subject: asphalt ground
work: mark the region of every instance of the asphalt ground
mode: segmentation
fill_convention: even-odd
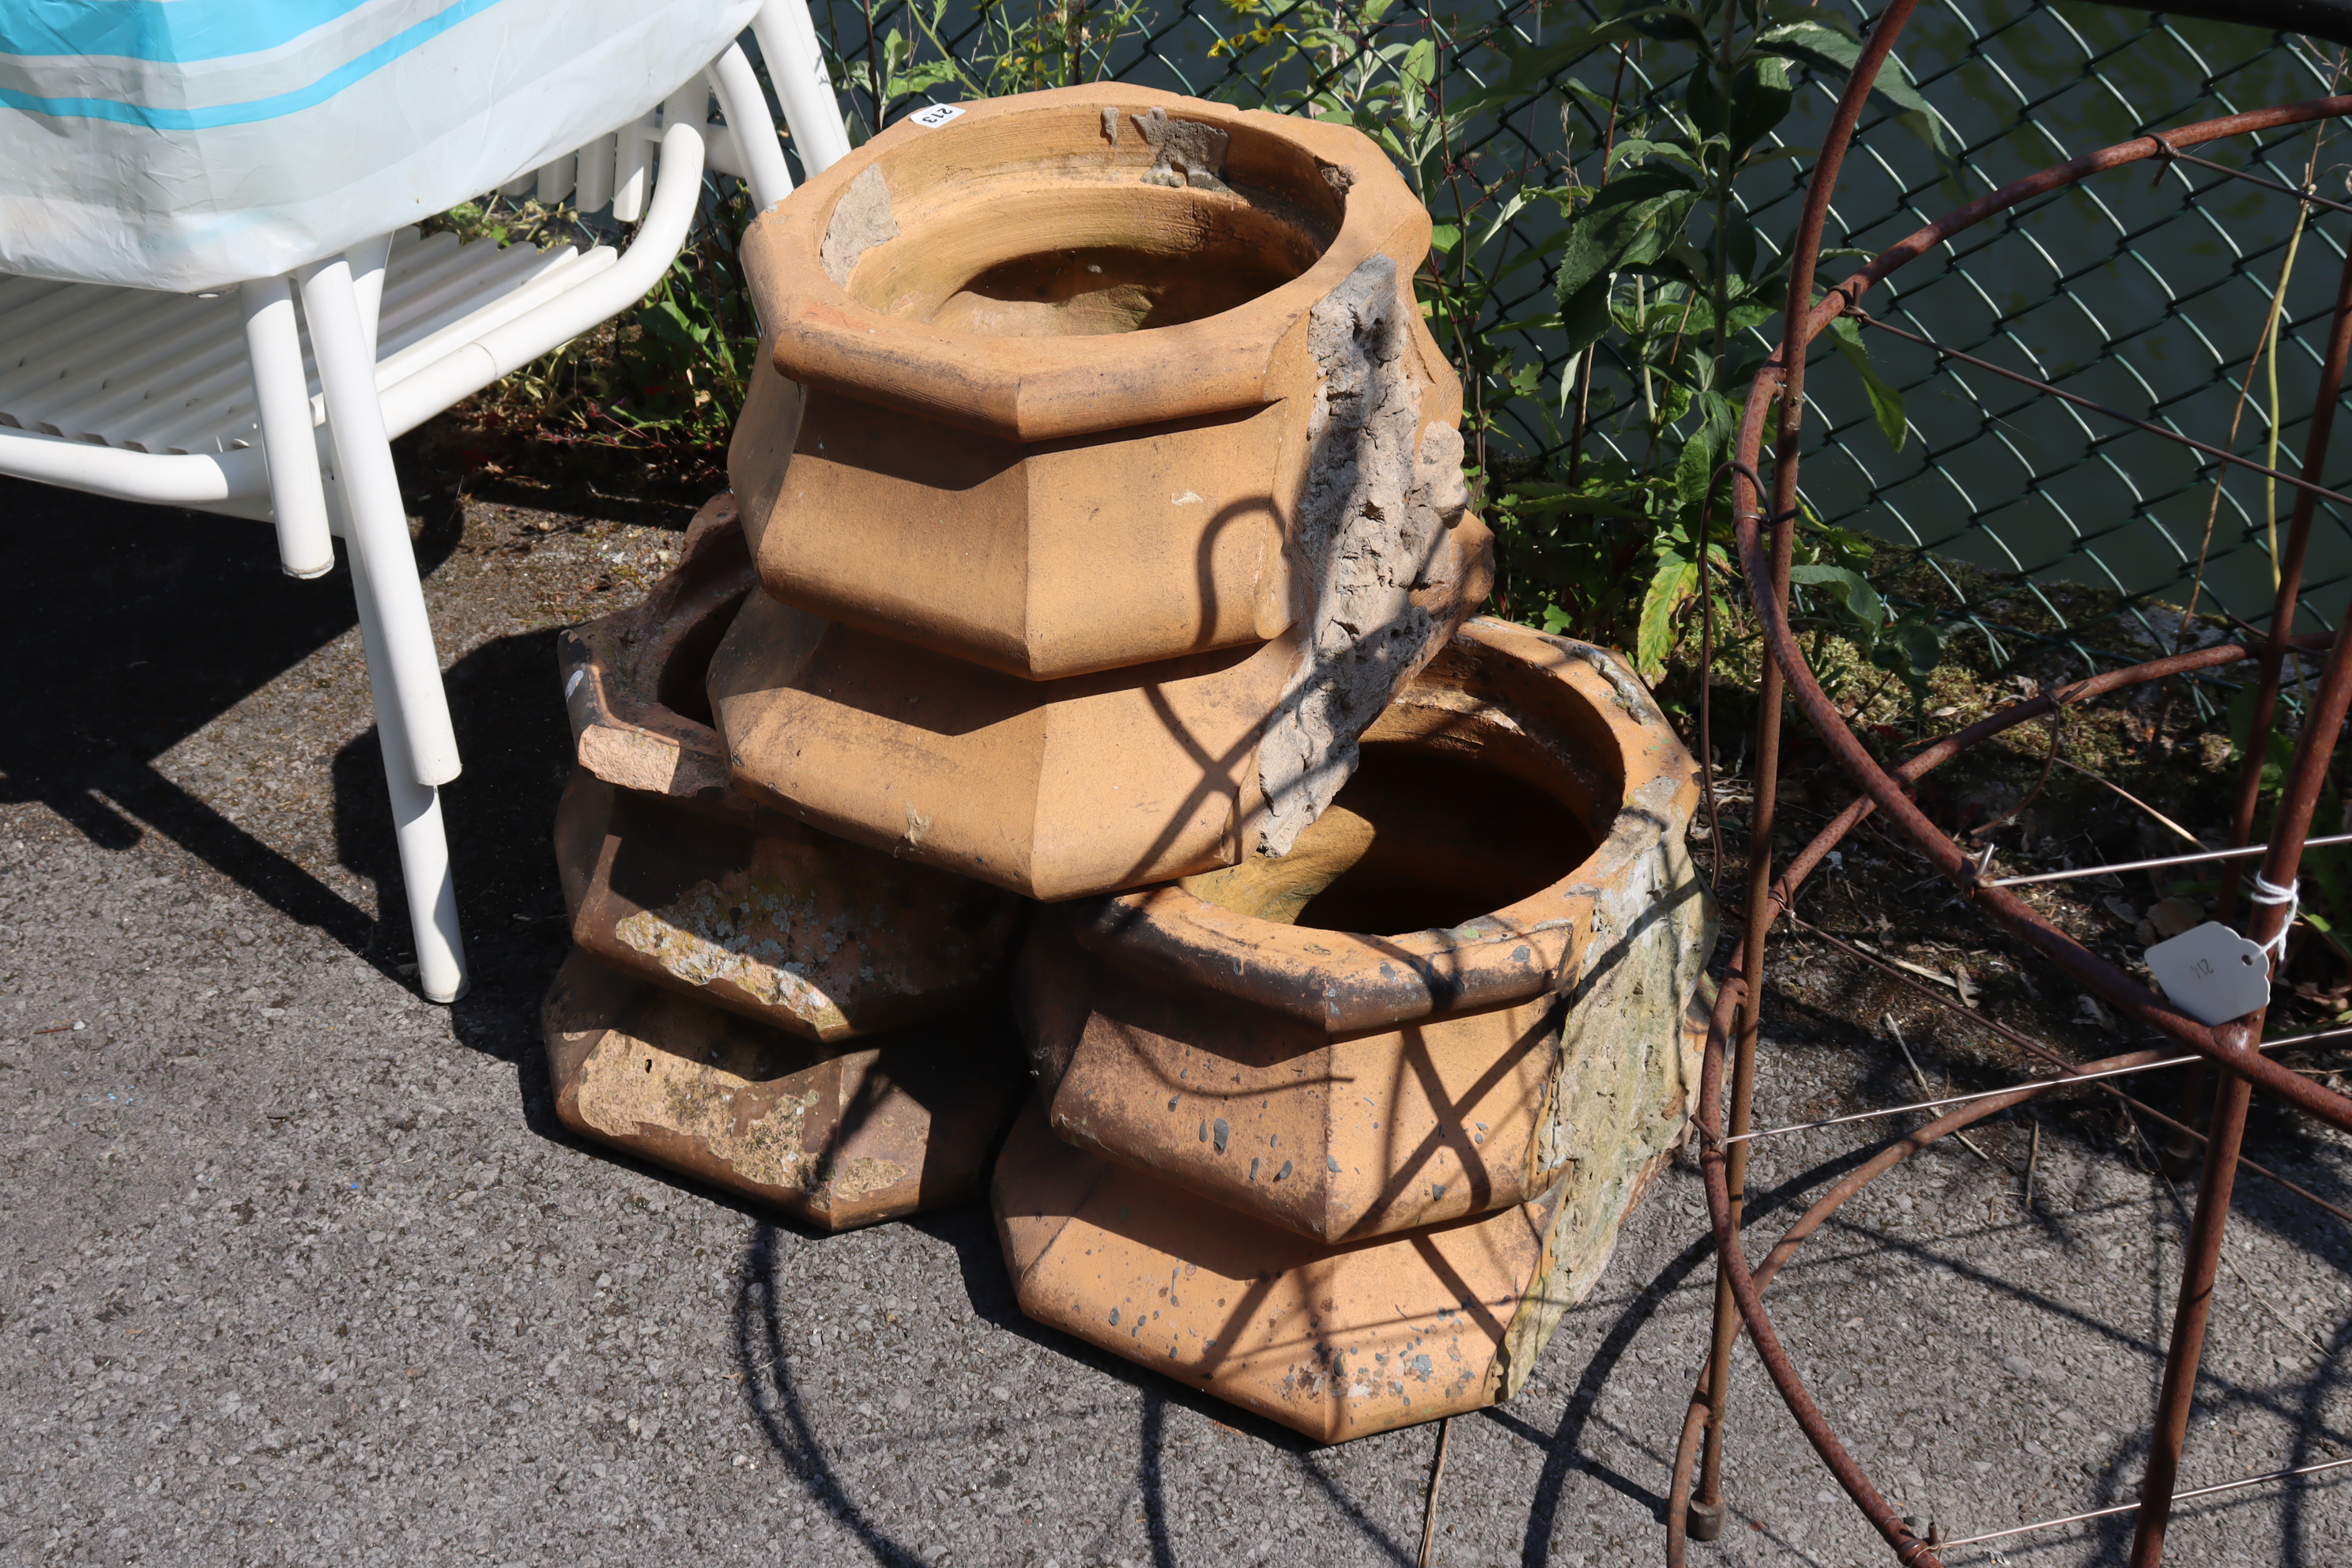
[[[347,578],[283,579],[266,528],[0,483],[0,573],[16,604],[0,632],[0,1563],[705,1564],[1410,1564],[1418,1559],[1435,1427],[1318,1448],[1024,1321],[980,1205],[829,1238],[570,1138],[551,1117],[535,1013],[564,940],[546,831],[568,761],[553,629],[618,604],[657,571],[690,507],[632,500],[581,518],[441,489],[413,497],[467,771],[446,794],[476,989],[452,1008],[415,998]],[[1959,1536],[2128,1500],[2146,1444],[2189,1197],[2150,1169],[2116,1111],[2044,1111],[2040,1152],[2016,1113],[1908,1163],[1850,1205],[1785,1270],[1773,1296],[1790,1347],[1862,1459],[1904,1509]],[[1658,1561],[1667,1460],[1705,1336],[1711,1277],[1696,1175],[1677,1165],[1633,1215],[1602,1285],[1567,1320],[1520,1398],[1455,1424],[1436,1510],[1436,1563],[1590,1567]],[[2192,1485],[2352,1455],[2347,1226],[2243,1178],[2185,1478]],[[1734,1525],[1694,1563],[1843,1567],[1886,1561],[1742,1352],[1728,1472]],[[1854,1015],[1862,979],[1823,958],[1788,966],[1771,997],[1760,1122],[1918,1099],[1911,1068]],[[2352,1561],[2352,1486],[2342,1477],[2258,1487],[2182,1510],[2171,1562],[2332,1567]],[[1879,1136],[1852,1126],[1765,1141],[1756,1152],[1758,1249]],[[2347,1142],[2260,1111],[2248,1150],[2341,1205],[2352,1191]],[[1953,1552],[1952,1563],[2119,1563],[2128,1518]],[[1947,1019],[1897,1004],[1906,1040],[1939,1089]],[[2103,1056],[2132,1042],[2092,1030],[2067,1047]]]

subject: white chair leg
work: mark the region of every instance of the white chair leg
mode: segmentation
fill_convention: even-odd
[[[659,134],[653,113],[649,113],[638,121],[621,128],[616,138],[614,177],[612,199],[613,216],[617,222],[636,223],[645,216],[654,139]]]
[[[757,77],[739,44],[730,47],[716,59],[705,75],[718,100],[751,191],[755,210],[763,212],[790,195],[794,187]]]
[[[427,1000],[447,1004],[462,995],[468,984],[449,857],[437,788],[419,783],[397,701],[378,609],[363,555],[354,548],[352,567],[404,891],[415,939],[418,985]]]
[[[592,214],[604,208],[613,200],[615,156],[615,137],[607,135],[596,139],[580,151],[577,173],[577,205],[582,214]]]
[[[367,574],[364,554],[357,548],[346,489],[331,468],[324,474],[327,509],[333,532],[350,542],[353,585],[401,868],[402,886],[415,935],[419,987],[431,1001],[449,1002],[463,994],[468,984],[437,787],[418,784],[411,748],[404,732],[385,647],[379,599]],[[365,271],[353,289],[372,340],[374,324]]]
[[[541,167],[537,173],[535,183],[535,196],[543,205],[553,206],[560,203],[572,190],[576,181],[575,155],[566,154]]]
[[[805,174],[814,175],[846,155],[850,149],[839,105],[824,67],[822,52],[805,0],[769,0],[753,16],[751,26],[777,92]]]
[[[382,302],[385,285],[392,237],[386,234],[352,247],[345,253],[351,268],[354,298],[357,302],[369,352],[373,357],[377,352]]]
[[[324,395],[341,499],[346,513],[354,565],[365,557],[362,602],[370,602],[379,627],[370,647],[382,647],[391,698],[397,706],[416,784],[436,786],[458,776],[459,759],[374,378],[374,360],[347,259],[339,258],[304,270],[301,280],[303,305]]]
[[[282,569],[297,578],[315,578],[331,571],[335,563],[291,284],[281,277],[246,281],[240,287],[247,342]]]

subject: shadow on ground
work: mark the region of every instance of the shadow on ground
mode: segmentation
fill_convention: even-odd
[[[292,919],[320,929],[357,952],[376,946],[370,917],[289,858],[159,773],[155,759],[352,627],[354,614],[346,575],[299,583],[280,573],[267,524],[131,505],[0,479],[0,563],[18,605],[0,630],[0,658],[12,677],[0,692],[0,802],[40,802],[102,848],[127,850],[151,830],[165,836]]]
[[[320,873],[168,776],[158,760],[352,630],[356,621],[346,570],[307,583],[282,574],[268,524],[118,502],[0,479],[0,562],[17,607],[0,627],[0,662],[12,677],[0,691],[0,804],[39,803],[102,849],[128,850],[152,833],[169,840],[291,921],[311,927],[386,973],[400,973],[413,952],[373,728],[344,746],[331,763],[334,859],[377,887],[381,919],[323,879]],[[561,896],[546,841],[569,762],[569,734],[555,685],[554,632],[499,637],[467,653],[446,676],[466,773],[443,793],[475,990],[453,1010],[457,1032],[472,1047],[519,1065],[536,1050],[535,1002],[562,955]],[[459,544],[461,513],[442,497],[419,541],[420,568],[430,574]],[[365,710],[365,692],[319,692],[321,708]],[[525,1104],[538,1100],[539,1075],[522,1071]],[[533,1106],[534,1129],[553,1136],[553,1117]],[[443,625],[444,642],[462,637],[463,627]]]
[[[100,847],[121,852],[158,834],[291,920],[392,973],[410,952],[402,900],[389,895],[382,921],[299,857],[230,817],[235,794],[203,799],[165,774],[158,760],[352,630],[348,578],[299,584],[280,574],[266,525],[113,503],[0,480],[0,563],[18,599],[0,641],[11,679],[0,698],[0,803],[38,803]],[[570,1144],[548,1100],[536,1009],[566,942],[547,831],[570,763],[567,731],[555,685],[552,631],[484,641],[451,668],[448,682],[467,771],[446,796],[476,989],[450,1013],[459,1040],[515,1073],[516,1100],[537,1137]],[[1700,1296],[1709,1268],[1704,1242],[1650,1255],[1607,1313],[1584,1320],[1551,1354],[1568,1394],[1557,1420],[1506,1407],[1481,1419],[1541,1452],[1530,1490],[1511,1508],[1519,1562],[1542,1563],[1564,1511],[1592,1509],[1591,1493],[1654,1521],[1661,1489],[1593,1442],[1596,1425],[1630,1418],[1614,1405],[1627,1353],[1675,1299]],[[1172,1565],[1184,1543],[1162,1491],[1166,1431],[1192,1412],[1246,1433],[1285,1460],[1385,1562],[1411,1563],[1412,1543],[1359,1508],[1331,1454],[1141,1369],[1027,1322],[1015,1305],[985,1205],[968,1205],[912,1222],[949,1248],[976,1316],[1139,1391],[1133,1468],[1151,1561]],[[732,1328],[743,1390],[768,1440],[810,1497],[845,1522],[875,1561],[914,1562],[923,1544],[840,1475],[823,1427],[801,1398],[784,1330],[797,1302],[783,1248],[798,1230],[712,1190],[599,1150],[601,1157],[729,1206],[749,1228]],[[1967,1264],[1955,1236],[1922,1238],[1880,1228],[1859,1210],[1841,1221],[1834,1238],[1901,1268],[1907,1289],[2019,1305],[2071,1333],[2070,1346],[2116,1349],[2144,1372],[2161,1350],[2145,1325],[2162,1321],[2173,1275],[2160,1255],[2137,1265],[2146,1301],[2071,1300],[2049,1287]],[[2288,1439],[2265,1466],[2317,1463],[2352,1440],[2330,1414],[2351,1329],[2338,1316],[2321,1345],[2317,1372],[2208,1373],[2200,1420],[2262,1416]],[[376,742],[369,730],[338,752],[331,769],[333,861],[391,894],[398,880]],[[1773,1027],[1811,1040],[1847,1101],[1887,1105],[1917,1097],[1903,1060],[1860,1026],[1784,992],[1772,998]],[[2293,1200],[2249,1177],[2242,1184],[2233,1241],[2284,1240],[2340,1290],[2352,1249]],[[2265,1106],[2256,1111],[2248,1149],[2339,1204],[2346,1192],[2339,1151],[2287,1113]],[[2046,1113],[2047,1157],[2128,1159],[2120,1120],[2102,1099]],[[1859,1155],[1849,1152],[1791,1173],[1754,1204],[1754,1251]],[[2124,1497],[2121,1459],[2145,1448],[2145,1405],[2137,1393],[2106,1412],[2100,1501]],[[1969,1056],[1958,1033],[1916,1045],[1927,1068],[1962,1091],[2014,1077],[2014,1068]],[[2325,1553],[2299,1490],[2285,1500],[2280,1562],[2319,1562]],[[1654,1408],[1633,1415],[1668,1444],[1691,1366],[1671,1366]],[[453,507],[425,534],[424,565],[437,567],[459,542]],[[2035,1215],[2030,1238],[2060,1253],[2078,1246],[2054,1212]],[[1793,1289],[1778,1298],[1793,1329],[1821,1315]],[[1808,1354],[1808,1373],[1833,1373],[1852,1341]],[[1998,1153],[2021,1125],[2011,1121],[1978,1134]],[[1773,1462],[1810,1477],[1810,1456],[1774,1447]],[[352,693],[320,691],[320,711],[353,712]],[[2169,1080],[2120,1081],[2166,1106]],[[2108,1524],[2098,1551],[2119,1550],[2126,1527]],[[310,693],[279,694],[298,712]],[[1989,1163],[1972,1177],[2001,1184]]]

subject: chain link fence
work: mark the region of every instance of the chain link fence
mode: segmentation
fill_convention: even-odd
[[[1562,206],[1512,193],[1596,184],[1612,115],[1677,100],[1689,54],[1650,42],[1585,42],[1604,11],[1568,0],[1446,9],[1415,0],[821,0],[814,9],[856,136],[929,102],[1105,77],[1276,111],[1350,112],[1383,126],[1439,223],[1493,238],[1475,341],[1458,344],[1491,475],[1537,472],[1570,439],[1574,371],[1551,289]],[[2106,175],[2032,204],[1907,267],[1870,301],[1880,315],[1930,338],[2247,455],[2296,468],[2345,245],[2346,222],[2217,174],[2177,164]],[[2189,450],[1875,333],[1879,374],[1903,393],[1911,432],[1898,452],[1883,433],[1860,378],[1830,360],[1811,377],[1807,500],[1819,520],[2008,575],[1978,603],[1964,584],[1987,580],[1945,569],[1947,629],[1973,626],[2003,661],[2015,651],[2003,611],[2025,595],[2067,635],[2083,614],[2111,615],[2113,599],[2056,589],[2068,582],[2118,591],[2144,637],[2170,646],[2184,603],[2259,621],[2271,604],[2272,553],[2294,497]],[[1940,153],[1875,102],[1835,197],[1827,244],[1868,253],[2020,175],[2139,132],[2327,92],[2338,71],[2331,50],[2295,37],[2103,5],[1948,0],[1914,20],[1900,56],[1947,130]],[[1795,108],[1776,132],[1789,154],[1741,178],[1740,222],[1769,258],[1794,230],[1811,152],[1841,83],[1800,70]],[[2352,136],[2325,126],[2206,151],[2285,184],[2346,195]],[[2352,520],[2324,505],[2311,551],[2310,625],[2323,626],[2352,567]],[[1641,368],[1604,341],[1591,369],[1602,407],[1630,405]],[[1622,444],[1623,430],[1601,418],[1584,426],[1588,452]],[[1432,149],[1432,110],[1478,104]],[[2275,355],[2260,355],[2275,293],[2281,296]],[[1763,344],[1778,318],[1747,328]]]

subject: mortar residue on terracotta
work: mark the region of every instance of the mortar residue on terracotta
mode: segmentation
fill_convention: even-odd
[[[562,968],[542,1005],[542,1025],[558,1117],[575,1132],[778,1208],[822,1229],[848,1229],[963,1201],[979,1194],[993,1146],[1025,1085],[1006,1018],[986,1010],[906,1028],[843,1047],[821,1046],[606,969],[576,952]]]

